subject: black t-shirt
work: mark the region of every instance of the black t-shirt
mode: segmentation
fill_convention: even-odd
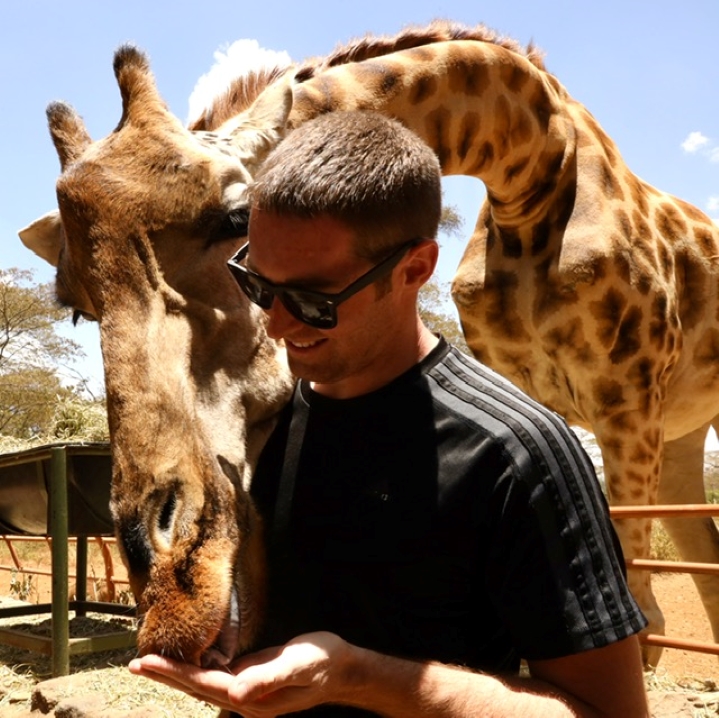
[[[535,403],[506,380],[443,342],[420,364],[377,392],[347,400],[332,400],[315,393],[303,382],[261,455],[251,490],[269,529],[270,592],[265,645],[278,645],[306,631],[333,631],[350,642],[388,654],[462,665],[491,672],[516,671],[520,658],[554,658],[602,646],[638,632],[646,623],[624,582],[621,554],[593,468],[581,445],[560,417]],[[294,411],[305,422],[298,471],[289,474],[294,484],[289,505],[285,489],[279,503],[291,506],[287,528],[272,530],[289,424]],[[302,714],[361,715],[359,710],[327,707]]]

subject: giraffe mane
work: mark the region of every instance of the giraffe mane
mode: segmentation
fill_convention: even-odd
[[[382,56],[395,52],[442,42],[451,41],[470,40],[491,43],[502,47],[510,51],[524,56],[540,70],[546,71],[543,59],[543,52],[531,43],[526,48],[514,39],[502,36],[495,31],[482,24],[470,27],[449,20],[437,19],[425,26],[409,25],[393,36],[374,36],[370,34],[337,47],[331,54],[324,58],[317,58],[306,61],[297,69],[296,78],[300,82],[311,78],[316,73],[332,67]]]
[[[542,52],[531,42],[525,47],[515,40],[500,35],[495,31],[482,24],[471,27],[447,20],[437,19],[425,26],[409,25],[393,36],[377,36],[369,34],[336,47],[334,51],[325,57],[316,57],[305,60],[296,68],[295,78],[297,82],[307,81],[318,73],[328,68],[383,56],[395,52],[447,41],[470,40],[491,43],[523,56],[541,70],[546,71]],[[205,102],[204,108],[196,108],[188,126],[190,130],[212,131],[228,120],[248,108],[265,88],[295,68],[284,53],[274,53],[258,49],[256,41],[244,40],[234,44],[254,43],[255,51],[268,54],[261,57],[257,66],[251,67],[249,61],[243,65],[235,62],[234,70],[236,74],[229,81],[225,81],[225,89],[215,90],[214,96]],[[224,72],[232,71],[231,46],[224,57],[222,53],[215,53],[217,63],[211,72],[201,78],[192,94],[196,94],[201,83],[210,84],[209,79],[215,69],[221,67]],[[277,54],[276,65],[267,64],[267,58]]]

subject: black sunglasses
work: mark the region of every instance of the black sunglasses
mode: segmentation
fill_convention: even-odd
[[[407,251],[422,240],[414,239],[402,245],[385,259],[353,282],[341,292],[332,294],[273,283],[243,265],[249,251],[249,243],[245,244],[228,262],[228,266],[234,278],[247,297],[255,304],[266,310],[270,309],[275,297],[279,299],[290,314],[298,320],[315,328],[330,329],[337,325],[337,307],[359,291],[386,275],[396,266]]]

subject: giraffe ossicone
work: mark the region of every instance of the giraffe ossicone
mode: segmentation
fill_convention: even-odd
[[[197,660],[238,650],[252,640],[253,628],[243,629],[240,641],[227,639],[227,618],[239,602],[247,625],[260,620],[261,548],[253,544],[255,516],[243,497],[243,484],[291,384],[280,349],[264,336],[262,317],[239,295],[223,265],[242,240],[228,233],[226,218],[242,210],[243,189],[268,153],[286,133],[319,113],[366,108],[393,116],[415,131],[438,153],[444,173],[477,177],[488,193],[451,288],[468,344],[477,357],[573,423],[594,432],[601,450],[611,504],[703,503],[703,443],[709,425],[719,426],[719,229],[700,210],[643,182],[627,168],[618,149],[589,112],[546,69],[539,53],[486,30],[438,22],[389,37],[367,37],[339,48],[329,57],[241,74],[184,128],[164,107],[142,54],[126,47],[117,53],[115,67],[124,102],[121,125],[104,140],[90,142],[78,118],[65,106],[51,108],[48,122],[64,169],[58,183],[59,214],[26,228],[22,241],[57,266],[58,298],[100,321],[114,459],[113,503],[120,539],[145,619],[140,635],[142,650],[156,649]],[[719,534],[711,519],[669,519],[664,522],[685,560],[719,563]],[[616,521],[625,556],[638,559],[649,555],[650,521]],[[647,572],[630,571],[629,581],[656,634],[664,631]],[[719,641],[719,577],[694,577],[714,632]],[[214,580],[211,611],[190,602],[183,580],[205,598]],[[211,528],[205,524],[211,507],[223,509]],[[645,661],[656,665],[660,650],[647,648]],[[246,434],[227,435],[229,425],[245,427]]]

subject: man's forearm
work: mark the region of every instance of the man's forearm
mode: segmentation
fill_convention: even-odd
[[[594,717],[600,715],[567,696],[560,696],[557,690],[540,681],[516,677],[504,678],[473,672],[462,668],[435,663],[422,663],[379,654],[362,648],[353,647],[349,653],[342,684],[347,692],[339,701],[369,710],[390,718],[417,718],[424,716],[447,718],[478,716],[485,718],[501,718],[525,715],[534,718]]]

